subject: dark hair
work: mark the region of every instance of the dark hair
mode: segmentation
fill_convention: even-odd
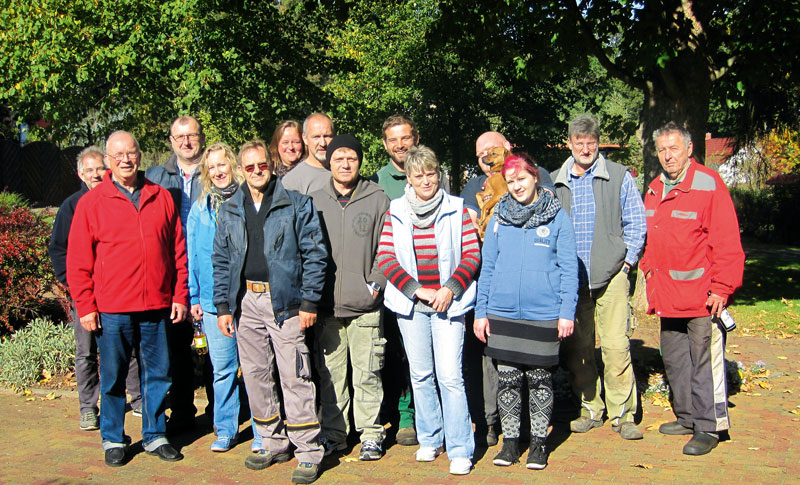
[[[502,172],[504,179],[507,173],[515,174],[521,169],[525,170],[532,174],[537,180],[537,184],[538,186],[539,174],[539,169],[533,158],[528,154],[524,152],[516,152],[506,158],[504,162],[504,166]]]
[[[396,126],[408,124],[411,127],[412,135],[415,139],[418,135],[418,133],[416,125],[413,120],[406,116],[401,114],[394,114],[396,115],[389,116],[384,122],[382,126],[382,137],[385,141],[386,137],[386,131],[390,128]]]

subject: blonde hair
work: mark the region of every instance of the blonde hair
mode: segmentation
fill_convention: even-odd
[[[240,170],[238,169],[236,157],[231,147],[227,144],[222,142],[218,142],[213,144],[206,148],[201,158],[199,167],[200,171],[199,179],[202,188],[198,199],[202,204],[206,204],[206,196],[212,189],[213,183],[210,177],[207,162],[210,153],[223,150],[225,159],[227,162],[234,182],[241,184],[244,180]]]
[[[440,167],[439,162],[433,150],[423,145],[418,145],[410,148],[404,160],[404,170],[407,177],[410,177],[413,171],[417,172],[434,171],[440,174]]]

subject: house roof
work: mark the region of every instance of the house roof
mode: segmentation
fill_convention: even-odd
[[[713,138],[707,137],[705,140],[705,166],[718,166],[724,163],[734,152],[734,148],[735,140],[732,138]]]

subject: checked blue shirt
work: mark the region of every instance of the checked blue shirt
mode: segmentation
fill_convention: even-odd
[[[588,286],[591,251],[593,240],[595,213],[595,203],[592,185],[596,163],[581,176],[577,176],[572,173],[572,164],[569,168],[569,182],[571,190],[571,216],[575,232],[579,262],[579,287]],[[646,222],[643,202],[630,172],[625,172],[620,191],[620,200],[622,211],[623,238],[627,248],[625,261],[632,266],[636,264],[643,246],[646,232]]]

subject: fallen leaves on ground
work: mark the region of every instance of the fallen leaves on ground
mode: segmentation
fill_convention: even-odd
[[[652,469],[653,467],[653,465],[644,463],[640,463],[638,464],[632,464],[631,466],[633,467],[645,469]]]

